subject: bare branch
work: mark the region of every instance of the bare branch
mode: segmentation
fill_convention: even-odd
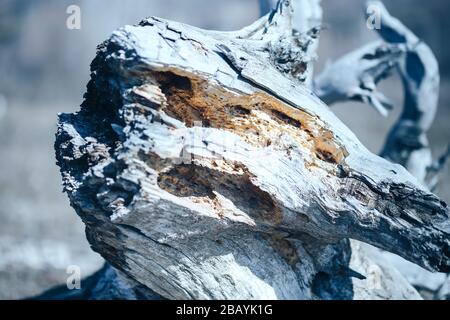
[[[317,58],[317,52],[319,40],[319,33],[321,29],[323,12],[320,4],[321,0],[290,0],[292,9],[291,15],[292,19],[291,30],[295,36],[303,49],[302,60],[305,64],[303,66],[302,80],[310,87],[312,84],[312,79],[314,71],[314,63]],[[272,8],[276,8],[278,2],[275,0],[259,0],[262,15],[267,14]],[[280,34],[287,33],[288,30],[282,30]]]
[[[434,121],[438,104],[440,78],[438,64],[432,50],[397,19],[391,16],[384,6],[381,1],[369,1],[370,6],[377,5],[381,14],[381,28],[377,31],[387,43],[404,45],[407,51],[399,66],[399,71],[403,81],[405,92],[405,100],[402,114],[388,136],[385,146],[382,152],[382,156],[394,162],[404,166],[421,181],[426,181],[427,169],[432,163],[432,159],[427,134]]]
[[[346,55],[335,62],[327,65],[323,72],[314,79],[314,91],[325,103],[329,104],[351,100],[365,102],[373,107],[384,116],[387,116],[389,111],[393,107],[391,102],[380,92],[376,90],[376,85],[383,79],[389,76],[391,71],[396,65],[404,53],[404,49],[400,46],[395,44],[390,45],[380,42],[374,42],[363,47]]]

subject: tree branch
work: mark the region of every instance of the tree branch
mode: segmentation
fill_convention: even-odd
[[[404,54],[404,50],[401,46],[394,44],[391,45],[380,42],[374,42],[363,47],[346,55],[335,62],[326,66],[322,73],[315,78],[314,83],[314,91],[324,102],[330,105],[339,102],[351,100],[364,102],[375,108],[382,116],[387,116],[389,111],[393,107],[391,102],[380,92],[376,90],[376,85],[382,80],[389,76],[392,70],[396,65]]]
[[[304,51],[302,55],[302,61],[305,63],[303,67],[304,71],[301,78],[305,83],[306,85],[311,86],[314,72],[314,63],[317,58],[317,52],[319,41],[319,34],[321,29],[323,12],[320,4],[321,0],[291,0],[292,14],[292,25],[291,29]],[[276,8],[278,1],[276,0],[259,0],[261,15],[267,14],[271,9]],[[282,33],[286,33],[287,30],[283,30]]]
[[[370,1],[369,4],[378,6],[381,17],[381,28],[377,31],[383,39],[389,43],[404,45],[407,49],[406,55],[402,59],[398,69],[403,81],[405,92],[405,100],[402,114],[388,136],[385,146],[382,152],[382,156],[404,166],[421,181],[425,181],[428,169],[432,164],[432,158],[428,140],[427,133],[434,121],[438,104],[440,76],[437,60],[429,47],[416,36],[397,19],[392,17],[380,1]]]

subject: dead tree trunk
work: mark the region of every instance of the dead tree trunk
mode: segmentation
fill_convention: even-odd
[[[418,298],[417,292],[363,243],[353,242],[354,255],[348,239],[354,239],[390,251],[430,270],[446,272],[450,269],[449,210],[445,204],[399,165],[393,164],[369,152],[346,126],[307,87],[311,41],[303,44],[301,35],[292,31],[294,11],[289,1],[280,1],[275,10],[248,27],[236,32],[213,32],[157,18],[150,18],[135,26],[127,26],[117,31],[100,47],[92,66],[92,76],[80,113],[60,115],[56,144],[56,156],[71,203],[86,225],[87,237],[93,248],[133,283],[130,290],[140,287],[140,297],[154,298],[155,294],[168,299],[324,299]]]

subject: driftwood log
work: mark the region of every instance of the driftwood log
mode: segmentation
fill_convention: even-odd
[[[117,31],[100,47],[91,67],[92,77],[80,111],[74,114],[61,114],[55,144],[57,161],[63,177],[63,184],[73,206],[86,225],[86,233],[91,246],[111,264],[95,275],[89,289],[74,298],[105,298],[105,292],[115,292],[109,298],[235,299],[420,299],[419,295],[369,244],[396,254],[431,271],[450,272],[449,208],[404,168],[369,152],[354,135],[310,89],[321,87],[324,91],[340,82],[336,74],[333,82],[323,77],[313,84],[311,64],[317,28],[307,34],[297,29],[295,8],[290,1],[280,1],[275,9],[251,25],[237,32],[207,31],[179,23],[151,17],[134,26],[127,26]],[[364,97],[381,111],[383,105],[373,86],[379,77],[375,75],[370,87],[365,82],[360,98]],[[389,49],[374,51],[375,56],[400,58],[406,50],[394,44],[379,44]],[[111,283],[121,283],[122,290],[111,290]],[[388,62],[380,70],[391,69],[396,63]]]

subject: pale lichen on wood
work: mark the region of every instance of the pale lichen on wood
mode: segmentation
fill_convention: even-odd
[[[56,144],[56,154],[63,178],[64,186],[73,206],[86,224],[87,237],[93,248],[125,276],[149,290],[148,298],[159,296],[172,299],[340,299],[389,297],[400,298],[417,298],[416,292],[405,281],[392,288],[392,284],[383,280],[395,277],[389,268],[379,268],[377,277],[384,285],[372,291],[351,281],[363,281],[371,264],[359,262],[352,270],[350,239],[355,239],[395,253],[430,270],[450,271],[449,211],[446,205],[403,168],[370,153],[347,127],[304,85],[307,77],[301,65],[311,63],[297,34],[285,31],[292,29],[292,6],[289,1],[280,1],[275,10],[248,27],[236,32],[215,32],[157,18],[149,18],[134,26],[127,26],[113,33],[110,39],[101,45],[92,66],[92,76],[80,113],[60,115]],[[273,58],[281,53],[286,55],[282,62]],[[362,253],[360,259],[371,259]]]

